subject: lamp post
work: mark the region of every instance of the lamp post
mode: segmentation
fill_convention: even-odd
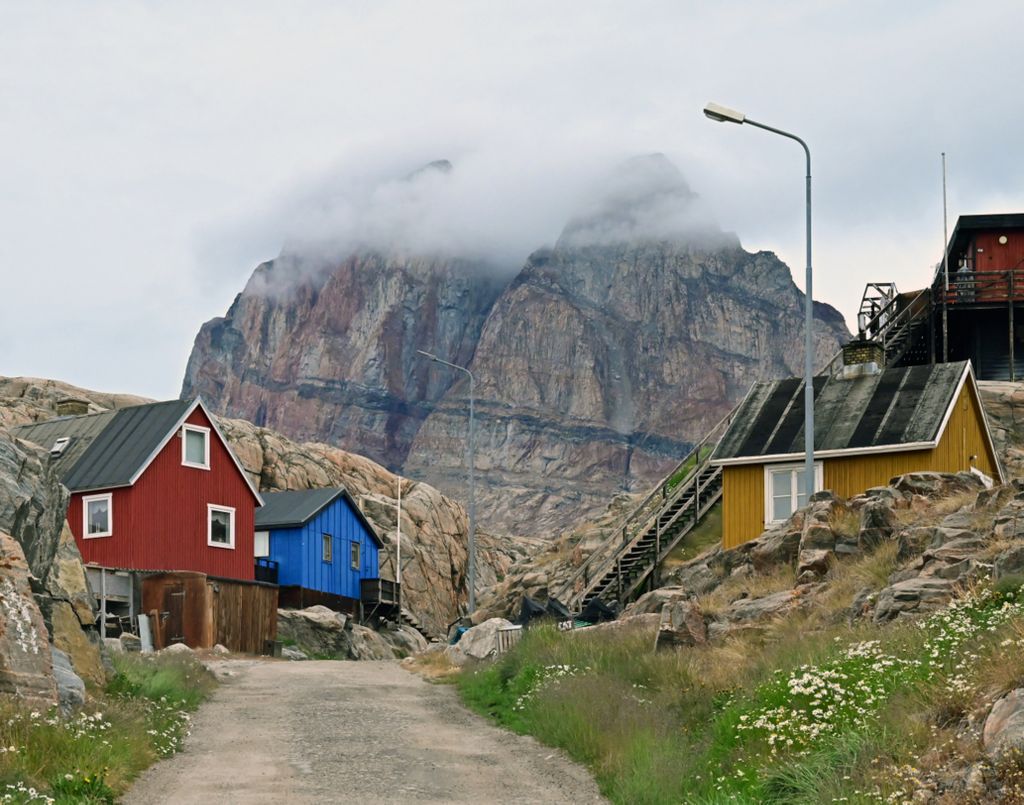
[[[475,497],[475,478],[474,425],[474,400],[475,378],[469,369],[444,360],[431,353],[421,350],[417,350],[418,354],[434,362],[465,373],[469,379],[469,419],[468,454],[469,510],[468,557],[468,615],[475,611],[476,544],[475,535],[475,518],[476,514]]]
[[[804,373],[805,393],[805,443],[806,447],[805,468],[805,486],[808,503],[814,491],[814,441],[813,332],[812,268],[811,249],[811,161],[809,148],[803,139],[793,134],[753,120],[741,113],[714,103],[708,103],[703,110],[706,117],[717,122],[729,122],[739,124],[748,124],[796,141],[802,146],[806,157],[806,268],[805,313],[805,369]]]

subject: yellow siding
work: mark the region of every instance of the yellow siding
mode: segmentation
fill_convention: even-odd
[[[995,458],[988,446],[984,431],[980,405],[972,385],[969,381],[962,390],[943,435],[937,447],[929,450],[873,454],[823,460],[824,487],[845,498],[860,494],[870,487],[884,485],[895,476],[911,472],[924,471],[956,472],[970,470],[970,455],[978,456],[973,465],[993,478],[997,477]],[[724,467],[723,547],[731,548],[759,535],[764,530],[764,464]]]
[[[758,536],[764,530],[764,474],[763,465],[742,465],[723,467],[723,547],[731,548]]]

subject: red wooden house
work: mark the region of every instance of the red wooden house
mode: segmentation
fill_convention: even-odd
[[[188,584],[178,583],[174,574],[185,571],[195,587],[196,573],[217,581],[254,582],[254,513],[263,501],[200,399],[162,402],[78,416],[67,416],[14,429],[13,434],[49,450],[52,464],[71,493],[67,516],[73,534],[103,604],[124,596],[130,622],[138,612],[161,614],[154,625],[159,647],[160,627],[167,625],[164,643],[179,641],[201,645],[214,639],[230,625],[218,623],[215,603],[220,587],[211,583],[211,593],[200,596],[206,603],[186,601]],[[119,586],[118,574],[109,571],[145,571],[128,574],[127,592]],[[155,591],[157,578],[149,572],[161,572],[159,591],[147,597],[146,577]],[[189,618],[196,623],[195,633],[204,637],[189,637]],[[242,650],[262,650],[262,641],[258,645],[238,647]],[[238,623],[229,626],[231,632],[238,632]]]

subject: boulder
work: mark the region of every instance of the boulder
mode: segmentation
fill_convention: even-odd
[[[787,590],[757,598],[746,598],[735,601],[723,612],[725,619],[732,622],[748,622],[757,621],[784,614],[799,605],[799,597],[794,591]]]
[[[894,499],[880,497],[871,500],[860,509],[860,518],[858,538],[858,545],[864,549],[871,549],[893,538],[898,526],[898,521],[892,504]]]
[[[281,658],[293,661],[298,661],[307,660],[310,658],[302,651],[290,646],[284,646],[281,651]]]
[[[105,684],[107,675],[102,659],[99,643],[99,637],[95,630],[84,631],[75,608],[72,604],[62,601],[53,601],[51,605],[50,621],[52,626],[51,637],[53,646],[66,654],[76,673],[86,681],[99,687]]]
[[[28,566],[20,543],[4,532],[0,532],[0,694],[16,695],[29,707],[47,708],[58,703],[58,695],[47,631],[42,615],[30,588]]]
[[[895,583],[883,589],[878,595],[873,618],[876,623],[885,622],[905,613],[937,609],[950,601],[957,585],[951,580],[939,578],[915,577]]]
[[[499,630],[513,627],[511,622],[503,618],[492,618],[479,625],[472,627],[463,633],[458,643],[447,647],[446,653],[451,661],[456,665],[462,665],[470,659],[481,660],[497,655],[497,634]]]
[[[108,644],[110,640],[116,640],[121,650],[125,652],[142,652],[142,642],[140,637],[127,633],[122,633],[117,639],[107,638]]]
[[[1024,539],[1024,501],[1015,499],[999,510],[994,520],[993,529],[994,536],[999,539]]]
[[[61,712],[66,715],[74,709],[82,706],[85,702],[85,684],[83,680],[75,671],[67,654],[55,647],[51,647],[51,656],[58,695],[58,699]]]
[[[778,565],[792,563],[796,558],[801,544],[801,532],[800,528],[777,527],[767,531],[755,540],[749,554],[750,559],[755,569],[759,572],[764,572]]]
[[[359,660],[372,660],[395,659],[395,653],[391,645],[373,629],[355,623],[347,616],[319,604],[302,610],[278,610],[278,639],[292,643],[292,647],[311,657]]]
[[[184,643],[174,643],[162,649],[159,653],[173,655],[190,655],[194,654],[194,650]]]
[[[656,589],[642,595],[623,610],[621,617],[630,617],[642,614],[661,613],[666,605],[673,604],[678,601],[684,601],[694,597],[694,593],[685,587],[677,586],[669,586]]]
[[[718,574],[704,561],[689,563],[674,569],[667,575],[666,580],[671,588],[684,590],[697,595],[709,592],[719,585],[721,580]]]
[[[703,645],[708,641],[707,626],[703,612],[696,601],[681,600],[665,604],[662,610],[656,644],[657,648]]]
[[[389,644],[396,653],[409,656],[426,650],[428,643],[425,637],[415,629],[404,623],[385,628],[380,634]]]
[[[981,479],[969,472],[963,472],[954,474],[937,472],[914,472],[895,477],[889,481],[889,486],[906,496],[921,495],[930,499],[945,498],[957,494],[968,492],[977,492],[982,490],[985,486]]]
[[[396,654],[393,648],[382,635],[370,628],[350,621],[345,630],[347,637],[347,655],[350,660],[392,660],[396,658]]]
[[[983,748],[990,757],[997,759],[1013,751],[1018,753],[1024,750],[1024,688],[1019,688],[1009,692],[994,704],[984,724],[982,735]]]
[[[1000,553],[995,559],[993,565],[993,579],[996,581],[1011,576],[1019,576],[1024,575],[1024,545],[1020,545],[1008,549]]]

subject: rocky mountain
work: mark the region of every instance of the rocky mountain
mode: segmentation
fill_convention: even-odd
[[[396,501],[399,478],[371,460],[324,444],[297,443],[271,430],[240,420],[218,419],[219,426],[247,472],[262,492],[345,485],[386,544],[381,556],[381,575],[394,579],[398,519]],[[402,580],[405,605],[431,634],[442,634],[465,606],[467,575],[467,517],[463,506],[429,485],[402,478]],[[55,381],[26,378],[0,378],[0,437],[5,427],[54,417],[58,399],[70,397],[87,400],[100,408],[119,408],[148,401],[141,397],[97,393]],[[518,540],[478,532],[477,589],[492,587],[514,562],[522,562],[537,546],[528,540]],[[61,534],[67,494],[55,479],[49,479],[51,503],[44,508],[51,541]],[[34,522],[20,498],[10,505],[0,485],[0,531],[7,519],[30,525]],[[32,465],[22,460],[22,476],[28,478]],[[32,548],[26,548],[30,566],[37,567]],[[64,539],[78,557],[69,530]],[[58,544],[47,549],[50,563]],[[0,440],[0,472],[4,470],[2,446]],[[59,590],[73,587],[64,581]],[[49,578],[36,569],[38,578]],[[44,529],[32,526],[33,533]]]
[[[312,271],[299,253],[260,267],[226,315],[203,326],[189,362],[182,394],[201,393],[219,412],[354,450],[466,499],[464,456],[469,398],[466,377],[414,357],[419,348],[471,369],[476,377],[478,498],[481,523],[489,528],[515,534],[552,536],[582,518],[604,509],[614,494],[642,489],[669,471],[704,432],[730,409],[753,381],[802,372],[802,294],[793,283],[788,267],[769,252],[750,253],[701,214],[699,200],[665,157],[655,156],[629,161],[595,191],[591,205],[567,224],[554,247],[537,250],[510,283],[466,262],[360,252]],[[839,313],[827,305],[817,305],[816,357],[823,363],[849,335]]]

